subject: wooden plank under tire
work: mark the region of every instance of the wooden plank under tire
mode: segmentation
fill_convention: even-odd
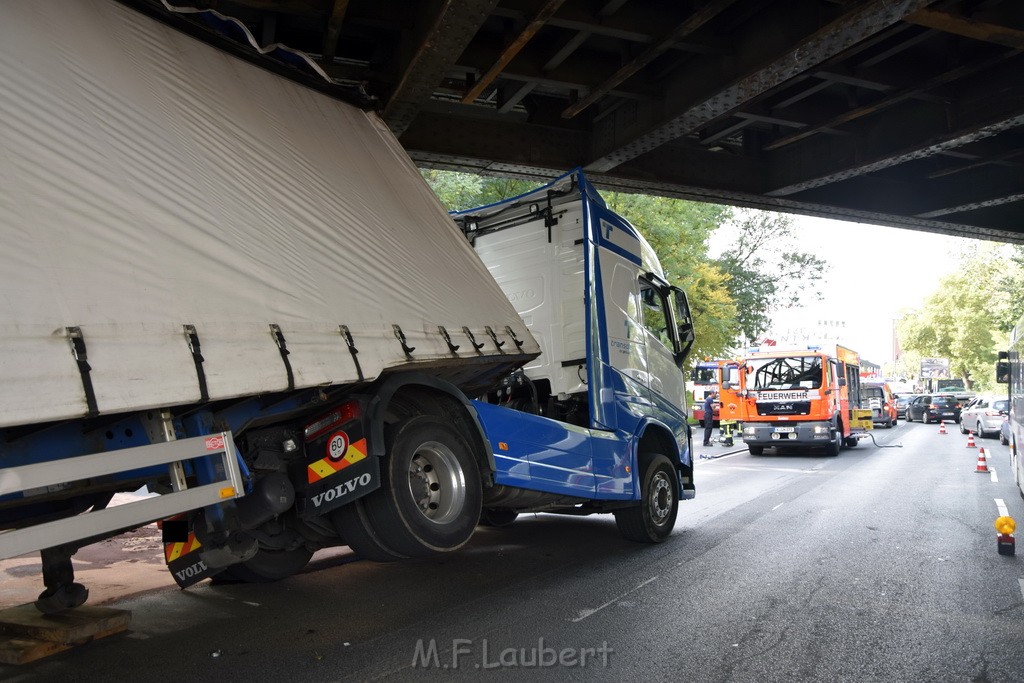
[[[0,610],[0,664],[23,664],[108,636],[125,631],[131,620],[131,611],[104,607],[83,606],[50,615],[41,614],[32,603]]]

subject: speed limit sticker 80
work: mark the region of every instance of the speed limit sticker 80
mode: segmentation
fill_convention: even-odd
[[[336,461],[344,458],[348,450],[350,442],[348,435],[342,431],[338,431],[331,435],[327,444],[327,454],[329,458]]]

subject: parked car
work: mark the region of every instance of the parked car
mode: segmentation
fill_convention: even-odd
[[[1004,416],[1000,427],[999,438],[1001,444],[1006,445],[1010,445],[1010,425],[1008,416]]]
[[[926,424],[934,421],[941,421],[955,422],[959,421],[962,406],[953,395],[931,394],[919,395],[907,405],[906,418],[909,423],[919,419]]]
[[[860,386],[861,409],[870,409],[872,413],[872,423],[881,424],[890,429],[897,424],[898,417],[894,398],[887,383],[875,381],[865,380]]]
[[[917,394],[900,394],[896,396],[896,412],[898,417],[906,418],[907,410],[907,406],[913,399],[917,397]]]
[[[972,400],[961,412],[960,432],[965,433],[972,431],[982,438],[989,436],[996,436],[1000,430],[1004,416],[1008,414],[1009,406],[1008,398],[997,399],[989,396],[979,396]]]

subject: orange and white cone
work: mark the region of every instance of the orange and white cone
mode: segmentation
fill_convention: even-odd
[[[966,445],[967,448],[972,448],[976,447],[976,443],[975,443],[972,431],[968,431],[968,439]]]
[[[976,473],[988,473],[989,471],[986,457],[985,450],[983,447],[979,449],[979,455],[976,468]]]
[[[939,434],[947,434],[947,432],[945,427],[944,420],[940,420],[940,423]]]

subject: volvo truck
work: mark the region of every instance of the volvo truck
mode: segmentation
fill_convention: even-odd
[[[696,492],[682,366],[694,339],[687,297],[670,283],[651,247],[626,219],[613,213],[581,171],[571,172],[526,195],[452,217],[444,210],[394,136],[377,116],[197,40],[112,0],[82,2],[9,4],[0,23],[0,177],[0,269],[0,559],[39,551],[43,562],[39,610],[54,612],[82,605],[89,590],[74,580],[73,554],[83,546],[156,521],[162,525],[167,566],[182,588],[213,576],[255,582],[279,580],[301,571],[315,551],[346,544],[364,558],[385,562],[455,551],[466,543],[479,523],[510,523],[521,511],[613,515],[626,538],[662,542],[674,528],[679,502]],[[144,489],[156,495],[113,506],[114,495]]]

